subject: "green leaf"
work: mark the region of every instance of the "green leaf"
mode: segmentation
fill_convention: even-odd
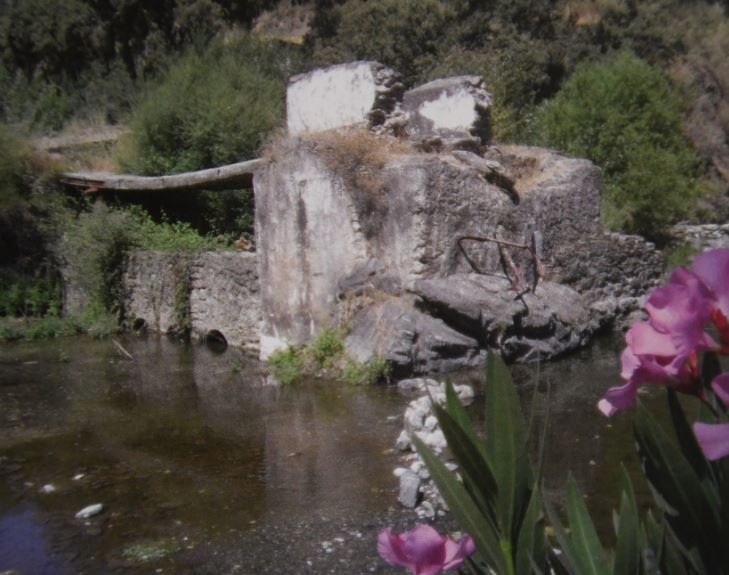
[[[704,387],[710,388],[712,382],[715,377],[722,373],[722,369],[717,354],[709,351],[704,353],[701,363],[701,377]]]
[[[484,561],[497,573],[504,573],[506,564],[499,542],[499,535],[495,525],[490,522],[487,517],[480,512],[474,501],[461,484],[430,449],[417,437],[413,436],[412,440],[419,454],[425,463],[441,495],[449,507],[462,529],[472,537],[479,553]]]
[[[665,512],[665,519],[687,549],[694,547],[701,549],[701,555],[709,572],[717,563],[717,550],[726,543],[717,539],[719,531],[716,517],[698,476],[683,454],[667,435],[644,406],[639,403],[636,410],[634,429],[643,468],[653,490],[656,502]]]
[[[550,524],[554,530],[561,553],[558,557],[558,562],[554,565],[555,569],[559,571],[557,564],[563,565],[566,572],[574,574],[578,573],[578,564],[574,547],[570,539],[566,533],[557,513],[551,503],[545,498],[543,498],[545,510]]]
[[[441,428],[461,473],[465,488],[477,503],[482,513],[487,515],[492,524],[497,525],[495,505],[498,492],[498,488],[490,466],[486,459],[483,447],[474,433],[466,431],[453,417],[440,406],[434,403],[433,408]]]
[[[667,399],[673,428],[681,451],[701,481],[713,507],[718,506],[719,500],[714,485],[713,470],[701,451],[692,429],[679,402],[677,394],[674,389],[667,389]]]
[[[609,571],[606,565],[604,552],[593,523],[582,497],[571,474],[568,480],[567,509],[575,560],[579,568],[578,573],[583,574],[606,575]]]
[[[516,551],[515,571],[516,575],[528,575],[535,571],[542,572],[545,568],[545,547],[544,518],[539,491],[536,486],[532,490],[530,501],[522,522],[517,542]]]
[[[509,371],[501,358],[489,352],[485,393],[486,451],[498,486],[497,513],[503,534],[513,543],[517,540],[521,519],[526,509],[533,478],[527,455],[526,440],[519,399],[511,379]]]
[[[663,552],[663,543],[664,537],[663,530],[656,520],[651,511],[649,510],[646,515],[645,521],[641,531],[641,545],[643,549],[642,563],[643,567],[643,573],[646,575],[660,575],[660,563]]]
[[[613,575],[622,575],[639,574],[641,570],[640,522],[632,484],[626,470],[622,466],[621,488],[621,499],[618,523],[616,531],[616,540],[613,570]]]

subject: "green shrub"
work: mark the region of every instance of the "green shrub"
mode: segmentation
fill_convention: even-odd
[[[26,161],[25,146],[18,138],[14,136],[6,126],[0,124],[0,210],[14,206],[20,199],[23,188],[23,177],[26,170],[25,165]]]
[[[544,106],[537,118],[536,133],[540,142],[577,156],[588,157],[604,169],[606,185],[604,196],[604,219],[607,226],[650,236],[659,235],[669,224],[691,213],[697,197],[695,181],[696,159],[681,130],[681,102],[666,78],[656,69],[627,52],[607,63],[581,65],[554,98]]]
[[[340,358],[344,351],[344,345],[341,331],[334,329],[325,329],[319,333],[307,348],[308,355],[312,357],[318,368],[329,368]]]
[[[351,385],[370,385],[389,378],[391,373],[391,366],[389,362],[383,358],[378,356],[365,363],[361,363],[349,358],[345,365],[342,375],[345,382]]]
[[[20,275],[8,277],[0,277],[0,316],[17,317],[27,317],[58,316],[60,312],[60,287],[53,277],[41,277],[37,278]]]
[[[127,211],[131,219],[130,230],[134,247],[141,250],[176,252],[194,252],[223,249],[229,246],[225,241],[216,237],[204,236],[198,233],[189,223],[180,221],[171,222],[163,215],[162,222],[155,222],[147,212],[140,208],[136,207]]]
[[[119,158],[125,170],[146,174],[178,173],[254,158],[267,134],[282,121],[284,105],[284,86],[281,70],[274,67],[268,46],[247,39],[243,39],[230,45],[217,44],[201,56],[192,51],[175,64],[156,89],[152,90],[133,114],[131,143],[127,157]]]
[[[300,380],[304,375],[304,361],[301,352],[292,346],[285,349],[278,350],[271,354],[267,360],[270,369],[273,376],[284,385],[290,385]]]

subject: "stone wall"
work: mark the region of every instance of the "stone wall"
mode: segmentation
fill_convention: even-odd
[[[132,323],[136,320],[144,320],[148,327],[161,333],[171,333],[185,329],[188,318],[190,271],[191,256],[177,253],[153,252],[135,252],[130,255],[124,277],[125,290],[124,314]]]
[[[141,318],[152,329],[161,333],[170,333],[189,328],[194,336],[204,338],[214,331],[219,332],[231,346],[257,348],[260,319],[260,306],[256,254],[244,252],[204,252],[194,256],[160,252],[135,252],[130,257],[125,275],[125,315],[130,324]]]
[[[192,260],[189,303],[192,332],[201,338],[213,330],[219,331],[229,344],[241,347],[258,348],[261,316],[260,297],[256,253],[227,251],[229,252],[205,252]]]

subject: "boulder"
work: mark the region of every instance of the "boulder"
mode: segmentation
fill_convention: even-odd
[[[351,330],[345,340],[347,352],[360,362],[366,362],[376,357],[382,357],[390,363],[395,377],[418,373],[440,372],[478,365],[483,361],[476,340],[453,329],[440,320],[419,311],[403,298],[387,298],[360,311],[351,321]]]
[[[490,136],[490,116],[491,96],[485,89],[481,78],[477,76],[460,76],[433,81],[405,92],[402,103],[402,110],[407,118],[406,134],[411,140],[428,148],[445,146],[450,148],[459,147],[477,148],[479,145],[488,143]]]
[[[287,92],[287,125],[289,134],[294,135],[310,132],[315,132],[356,125],[370,127],[382,124],[393,109],[403,91],[403,87],[396,72],[376,62],[359,61],[315,70],[306,74],[295,76],[290,81]]]
[[[497,277],[474,274],[455,274],[447,277],[416,281],[412,291],[421,298],[419,306],[455,329],[476,339],[482,348],[500,348],[507,358],[528,361],[551,359],[582,346],[588,341],[596,326],[581,295],[567,286],[548,282],[540,282],[535,291],[516,298],[507,281]]]

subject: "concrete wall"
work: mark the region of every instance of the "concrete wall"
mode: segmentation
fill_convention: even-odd
[[[455,241],[461,235],[474,235],[523,242],[533,230],[541,235],[544,259],[549,260],[558,246],[571,245],[585,237],[599,232],[599,170],[588,161],[564,157],[546,150],[513,146],[499,151],[499,159],[514,175],[518,198],[486,180],[477,170],[449,154],[395,153],[378,172],[371,189],[358,188],[322,157],[314,140],[299,139],[291,146],[256,174],[256,230],[263,290],[262,357],[279,347],[306,342],[321,329],[335,322],[340,287],[365,270],[384,270],[388,283],[406,291],[419,279],[447,276],[472,271]],[[469,248],[471,256],[485,269],[499,271],[496,247],[479,244]],[[384,202],[364,202],[361,194],[384,194]]]

